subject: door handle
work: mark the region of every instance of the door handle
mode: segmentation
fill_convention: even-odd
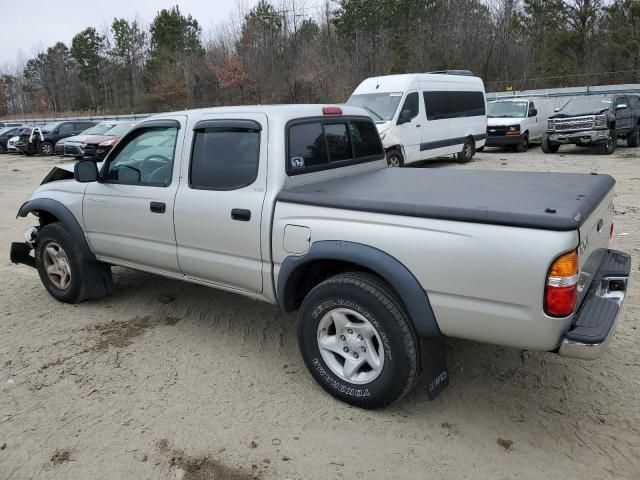
[[[153,213],[157,213],[161,214],[165,213],[166,209],[166,204],[162,202],[151,202],[150,205],[150,211]]]
[[[231,213],[231,217],[233,220],[242,221],[246,221],[244,222],[250,221],[251,217],[251,211],[246,209],[233,209]]]
[[[421,124],[417,124],[416,127],[416,128],[420,128],[421,126]]]

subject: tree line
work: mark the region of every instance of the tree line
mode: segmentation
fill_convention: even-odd
[[[147,27],[138,19],[116,18],[103,32],[91,26],[74,36],[69,46],[60,42],[0,73],[0,116],[71,112],[114,113],[148,112],[231,104],[269,103],[344,102],[360,80],[375,75],[467,68],[483,78],[489,91],[530,88],[545,88],[605,83],[640,83],[640,2],[636,0],[328,0],[315,4],[296,5],[296,0],[284,0],[280,5],[261,0],[236,22],[232,21],[204,33],[200,22],[177,7],[161,10]]]

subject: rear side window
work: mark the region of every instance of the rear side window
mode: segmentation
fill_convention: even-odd
[[[639,97],[635,95],[631,95],[629,96],[628,97],[629,101],[633,109],[634,108],[640,108],[640,97]]]
[[[258,128],[245,128],[230,126],[222,126],[196,130],[192,154],[190,176],[190,185],[192,189],[209,190],[233,190],[243,188],[253,183],[257,177],[259,164],[260,142],[260,132]]]
[[[288,127],[288,160],[286,164],[286,170],[289,175],[294,175],[344,166],[367,161],[374,161],[384,158],[384,152],[377,129],[371,120],[358,118],[328,119],[322,118],[298,122]]]
[[[424,102],[428,120],[435,120],[465,117],[481,116],[486,114],[485,103],[485,99],[482,92],[458,91],[442,91],[438,92],[424,92]]]

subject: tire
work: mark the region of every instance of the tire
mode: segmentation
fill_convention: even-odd
[[[58,301],[72,304],[79,303],[89,298],[96,298],[110,294],[112,287],[111,271],[108,265],[100,263],[89,263],[67,229],[61,223],[52,223],[40,229],[36,238],[35,257],[36,268],[43,284],[47,291]],[[104,293],[97,295],[97,290]]]
[[[463,146],[462,152],[456,153],[457,161],[463,163],[467,163],[472,161],[475,154],[475,142],[471,138],[467,138]]]
[[[55,152],[55,145],[50,142],[43,142],[40,146],[40,153],[44,156],[52,156]]]
[[[544,135],[542,139],[541,146],[542,151],[545,153],[557,153],[560,147],[560,144],[554,143],[552,143],[547,135]]]
[[[404,166],[404,159],[402,153],[396,149],[388,150],[386,154],[388,168],[389,167],[392,168],[396,167],[400,167]]]
[[[298,338],[300,350],[305,363],[311,374],[319,385],[334,397],[349,404],[367,409],[380,408],[397,401],[412,389],[419,375],[419,357],[418,340],[400,299],[384,281],[370,274],[358,273],[345,273],[330,278],[315,287],[304,299],[298,317]],[[348,362],[356,366],[352,373],[344,367]],[[328,347],[321,348],[320,344],[323,340]]]
[[[476,149],[476,152],[483,152],[485,148],[484,146],[482,147],[480,147]]]
[[[610,155],[614,153],[617,147],[617,137],[613,128],[609,133],[609,137],[606,143],[597,145],[596,150],[598,154],[605,155]]]
[[[6,153],[6,149],[5,149],[4,145],[0,144],[0,154],[2,154]]]
[[[521,142],[516,145],[516,151],[519,153],[523,153],[529,150],[529,142],[528,135],[526,132],[523,137]]]
[[[636,126],[633,131],[628,134],[626,138],[627,142],[627,146],[632,148],[636,148],[640,146],[640,126]]]

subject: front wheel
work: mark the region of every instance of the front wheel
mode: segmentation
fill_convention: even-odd
[[[48,142],[43,142],[40,147],[40,153],[45,156],[49,156],[53,155],[55,150],[55,146],[52,143]]]
[[[609,137],[605,143],[597,145],[597,153],[603,155],[610,155],[614,153],[617,147],[617,137],[615,132],[612,128],[609,133]]]
[[[541,148],[544,153],[557,153],[560,147],[560,144],[551,142],[547,134],[542,138]]]
[[[419,372],[418,342],[409,319],[400,300],[389,286],[377,276],[355,272],[337,275],[316,286],[304,299],[298,318],[298,338],[300,350],[307,367],[318,384],[337,399],[362,408],[380,408],[400,399],[414,386]]]
[[[387,151],[386,155],[388,167],[392,168],[397,167],[402,167],[404,164],[404,160],[402,154],[399,150],[394,149]]]
[[[473,160],[475,153],[475,143],[470,137],[464,143],[462,151],[457,154],[457,160],[462,163],[467,163]]]
[[[519,153],[523,153],[527,151],[528,151],[529,145],[529,141],[528,136],[526,133],[522,138],[521,142],[516,145],[516,151]]]

